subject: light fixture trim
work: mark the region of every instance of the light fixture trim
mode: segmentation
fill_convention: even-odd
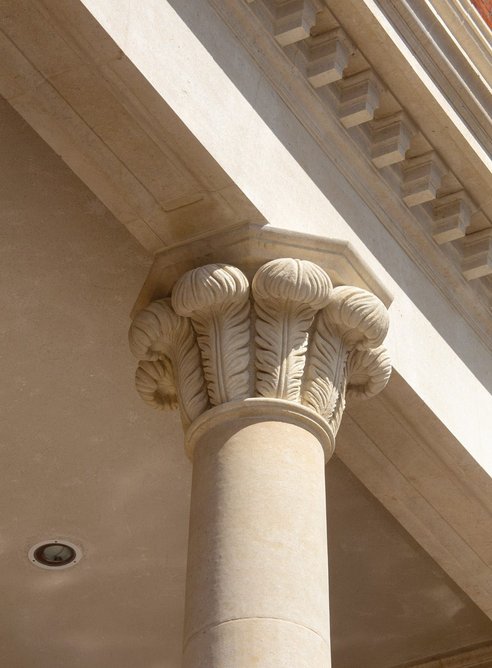
[[[80,547],[72,542],[71,541],[59,538],[55,538],[38,542],[29,549],[28,556],[30,562],[40,568],[52,571],[57,571],[72,567],[78,563],[82,557],[82,551]],[[62,547],[67,547],[71,552],[69,560],[61,563],[45,561],[40,560],[39,555],[42,548],[48,548],[55,545]]]

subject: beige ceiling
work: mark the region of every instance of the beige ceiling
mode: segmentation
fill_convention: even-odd
[[[150,256],[5,101],[0,104],[1,366],[1,404],[0,463],[2,474],[0,490],[0,667],[5,668],[175,668],[179,666],[191,466],[181,450],[181,430],[176,416],[154,413],[139,400],[131,383],[135,365],[127,349],[128,314],[150,265]],[[492,624],[338,460],[328,470],[332,628],[335,668],[389,668],[404,662],[492,640]],[[26,559],[29,546],[50,538],[66,538],[83,547],[82,563],[64,571],[52,572],[36,568]]]

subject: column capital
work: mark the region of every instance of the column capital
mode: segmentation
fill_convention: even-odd
[[[211,408],[255,398],[278,401],[287,408],[296,405],[320,417],[333,444],[344,411],[346,398],[369,398],[382,390],[388,381],[391,369],[389,358],[382,344],[388,329],[387,309],[377,296],[359,287],[343,285],[334,288],[327,272],[312,261],[290,258],[277,258],[261,265],[254,274],[251,283],[238,267],[222,263],[208,264],[185,272],[175,283],[169,298],[155,300],[136,314],[129,335],[131,351],[140,361],[136,375],[137,390],[145,401],[156,408],[169,409],[179,406],[185,430]]]

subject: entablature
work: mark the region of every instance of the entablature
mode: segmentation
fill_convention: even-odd
[[[224,2],[209,1],[261,68],[269,82],[363,200],[411,258],[488,345],[490,341],[490,303],[492,292],[492,239],[490,235],[490,171],[436,101],[386,33],[362,0],[346,3],[330,0],[330,10],[324,2]],[[4,3],[2,14],[0,92],[64,159],[151,253],[212,229],[219,229],[245,222],[266,222],[255,206],[183,125],[96,21],[76,1],[62,8],[50,0],[38,0],[34,3]]]
[[[407,54],[393,40],[381,8],[373,3],[354,0],[350,2],[301,0],[286,3],[275,0],[252,0],[239,6],[211,0],[211,4],[238,36],[283,100],[347,178],[357,192],[406,251],[473,326],[485,342],[490,346],[490,313],[492,286],[492,204],[490,186],[492,163],[487,153],[492,134],[492,125],[484,104],[488,83],[476,75],[475,87],[457,99],[455,93],[460,84],[453,81],[445,92],[449,99],[444,106],[440,104],[444,97],[435,94],[438,87],[426,71],[423,78],[407,58],[410,50],[400,37]],[[443,62],[457,76],[457,60],[443,58]],[[477,129],[468,119],[475,118]],[[428,39],[424,30],[420,39]],[[289,10],[291,23],[285,18]]]

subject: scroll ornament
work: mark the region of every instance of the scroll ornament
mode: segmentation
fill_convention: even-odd
[[[184,428],[209,408],[250,397],[262,397],[299,403],[315,411],[326,420],[333,434],[337,432],[347,400],[369,398],[380,392],[388,382],[391,370],[389,357],[382,344],[388,329],[388,313],[381,301],[371,293],[353,286],[332,287],[328,273],[312,262],[282,257],[268,262],[259,268],[252,280],[251,292],[247,277],[238,268],[224,264],[210,264],[187,272],[176,282],[170,299],[157,300],[137,314],[130,329],[129,337],[131,351],[140,361],[136,375],[137,390],[143,399],[155,408],[168,409],[180,407]]]

